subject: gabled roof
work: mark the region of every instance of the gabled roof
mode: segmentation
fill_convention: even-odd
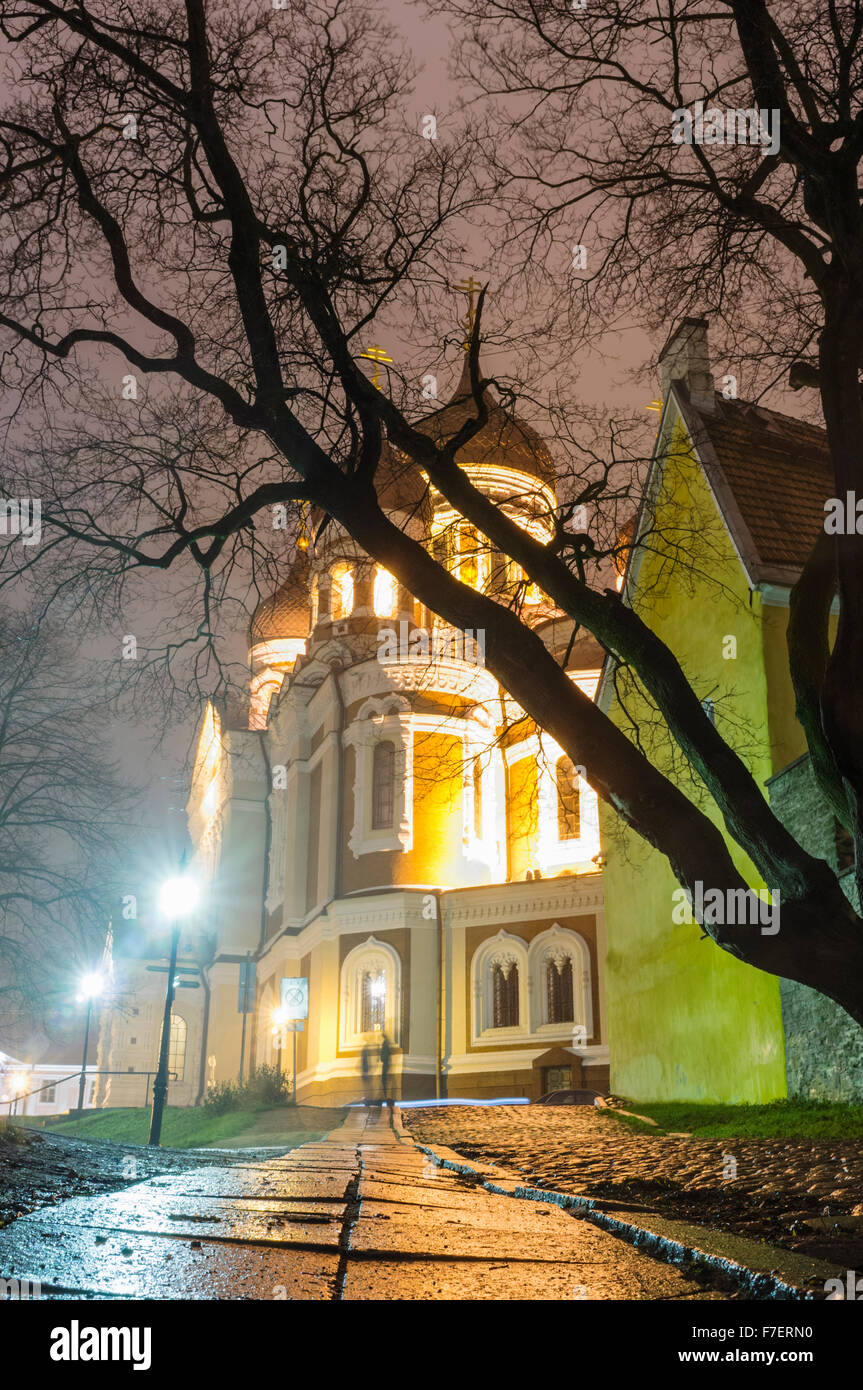
[[[824,503],[836,490],[825,430],[772,410],[716,394],[713,413],[695,408],[682,382],[673,382],[672,395],[752,585],[771,583],[785,586],[794,584],[824,524]]]
[[[824,522],[824,503],[836,490],[825,430],[772,410],[714,393],[714,411],[696,408],[683,381],[673,379],[663,410],[651,467],[634,531],[636,540],[628,556],[624,598],[631,598],[643,552],[637,543],[660,482],[676,417],[682,420],[751,587],[768,584],[790,589],[798,578]],[[615,661],[607,657],[595,700],[606,711],[612,688],[610,678]]]

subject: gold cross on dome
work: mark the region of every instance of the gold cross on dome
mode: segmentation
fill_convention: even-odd
[[[457,291],[468,295],[468,311],[466,317],[460,321],[466,332],[466,338],[463,344],[464,350],[468,352],[475,320],[475,296],[482,287],[472,276],[452,287]]]
[[[657,399],[650,402],[645,408],[650,411],[654,411],[660,415],[662,411],[662,401]]]
[[[361,358],[371,360],[374,364],[371,380],[372,384],[378,389],[380,389],[380,379],[379,366],[381,363],[388,364],[393,364],[393,359],[387,354],[386,350],[374,344],[359,354]]]

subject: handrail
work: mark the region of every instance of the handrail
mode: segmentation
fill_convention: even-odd
[[[149,1078],[158,1074],[154,1071],[103,1070],[79,1069],[74,1073],[48,1081],[43,1085],[26,1092],[19,1093],[0,1103],[6,1103],[9,1107],[9,1116],[12,1116],[12,1106],[25,1099],[68,1081],[78,1079],[83,1075],[85,1078],[105,1075],[132,1076],[145,1076],[147,1080],[145,1099],[149,1091]],[[169,1072],[169,1079],[177,1080],[177,1073]]]

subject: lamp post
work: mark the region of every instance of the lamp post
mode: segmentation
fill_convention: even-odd
[[[80,1003],[86,999],[87,1007],[81,1073],[79,1081],[78,1103],[77,1108],[79,1112],[83,1112],[86,1077],[86,1069],[93,1002],[102,992],[104,986],[102,978],[96,973],[89,973],[81,980],[81,992],[78,998]]]
[[[182,874],[165,882],[159,894],[159,913],[171,923],[171,941],[169,966],[157,1073],[153,1084],[153,1098],[148,1142],[149,1146],[160,1146],[163,1115],[168,1089],[168,1066],[171,1025],[171,1015],[175,992],[175,980],[182,920],[194,910],[198,897],[197,886],[193,878],[186,874]]]

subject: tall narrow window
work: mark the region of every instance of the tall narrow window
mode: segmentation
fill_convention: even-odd
[[[482,838],[483,830],[482,783],[482,769],[479,759],[476,758],[473,765],[473,799],[474,833],[476,838]]]
[[[476,529],[464,524],[460,529],[459,544],[460,557],[459,570],[459,577],[462,582],[473,587],[477,585],[479,569],[478,561],[479,553],[478,535]]]
[[[566,755],[557,760],[555,772],[556,778],[558,809],[558,839],[563,840],[576,839],[580,837],[580,796],[578,775],[571,759]]]
[[[354,578],[352,568],[344,562],[335,566],[332,572],[331,589],[331,615],[334,621],[348,617],[354,609]]]
[[[185,1064],[187,1033],[187,1023],[181,1016],[172,1013],[171,1018],[168,1065],[169,1075],[178,1080],[183,1080]]]
[[[312,578],[310,594],[311,605],[310,622],[311,629],[314,629],[318,622],[319,610],[319,584],[317,574]]]
[[[393,827],[395,795],[395,745],[388,740],[375,744],[373,759],[372,800],[372,829],[388,829]]]
[[[519,1021],[519,975],[517,963],[511,961],[505,962],[494,962],[492,966],[492,1027],[499,1028],[517,1026]]]
[[[386,977],[384,971],[375,972],[367,970],[363,972],[361,983],[360,1031],[364,1033],[384,1030],[385,1024],[386,1002]]]
[[[571,1022],[573,1018],[573,978],[571,957],[561,950],[549,952],[545,960],[547,1019],[548,1023],[558,1023]]]
[[[384,569],[379,567],[375,571],[373,600],[375,615],[379,617],[391,617],[395,615],[397,600],[397,584],[394,576]]]

